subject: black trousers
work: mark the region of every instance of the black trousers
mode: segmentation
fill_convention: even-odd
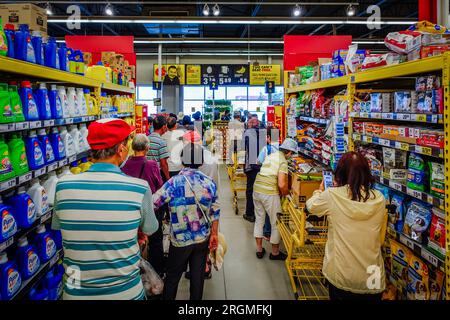
[[[209,244],[209,240],[205,242],[184,247],[175,247],[171,244],[169,251],[169,256],[167,264],[167,276],[165,281],[163,297],[164,300],[175,300],[176,298],[179,282],[188,264],[189,266],[191,276],[190,279],[190,300],[201,300],[203,296],[204,278],[205,266],[207,258]]]
[[[148,260],[158,274],[160,275],[164,274],[165,270],[164,256],[163,243],[163,237],[162,224],[163,218],[165,214],[165,206],[155,211],[155,215],[158,221],[159,225],[158,230],[149,237],[148,252]]]
[[[330,300],[343,301],[381,301],[382,295],[382,293],[376,294],[358,294],[347,291],[337,288],[327,281],[328,283]]]
[[[169,175],[171,179],[172,177],[178,175],[180,171],[169,171]]]
[[[252,171],[245,172],[247,178],[246,193],[246,215],[250,217],[255,217],[254,207],[253,198],[253,188],[257,174],[258,174],[259,170],[250,170]]]

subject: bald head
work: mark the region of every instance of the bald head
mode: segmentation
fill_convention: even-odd
[[[259,127],[259,121],[258,119],[253,117],[254,118],[251,118],[248,122],[248,127],[251,128],[255,128]]]
[[[149,146],[149,140],[145,134],[137,134],[134,138],[132,142],[132,148],[135,153],[137,152],[141,152],[146,151]]]

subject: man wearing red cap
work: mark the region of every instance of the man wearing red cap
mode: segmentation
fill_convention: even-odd
[[[125,160],[128,154],[127,142],[131,133],[134,129],[121,119],[104,119],[92,123],[89,127],[88,141],[92,150],[92,155],[95,162],[87,172],[76,175],[67,175],[60,179],[56,187],[55,204],[55,212],[51,227],[62,232],[64,252],[64,260],[67,276],[64,286],[64,300],[83,299],[101,300],[130,299],[145,299],[145,294],[141,279],[139,266],[141,255],[137,239],[138,228],[149,236],[158,229],[158,222],[155,216],[152,203],[152,194],[146,181],[130,177],[121,172],[119,167]]]

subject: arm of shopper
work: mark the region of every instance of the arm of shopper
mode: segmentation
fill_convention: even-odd
[[[289,193],[288,182],[288,174],[283,172],[279,172],[278,175],[278,186],[280,193],[281,196],[285,196]]]
[[[168,181],[152,196],[152,200],[155,208],[157,209],[167,203],[171,200],[171,190],[172,186],[171,185]]]
[[[149,188],[144,195],[143,202],[141,208],[141,223],[140,227],[143,233],[147,235],[151,235],[158,230],[159,224],[154,212],[153,202],[152,197],[151,191]]]
[[[387,211],[386,213],[383,207],[383,220],[381,228],[381,244],[382,246],[385,242],[386,235],[387,231],[388,217]]]
[[[163,183],[162,176],[161,178],[161,173],[158,166],[156,162],[154,162],[152,166],[152,164],[150,164],[151,168],[152,178],[154,182],[154,187],[155,185],[157,190],[158,190],[162,187]]]
[[[259,164],[263,165],[267,152],[267,146],[265,146],[261,151],[258,156],[258,160]]]
[[[170,179],[168,163],[168,158],[164,158],[166,159],[160,159],[161,169],[167,181],[168,180]]]
[[[306,205],[306,207],[309,213],[313,215],[321,217],[321,216],[328,215],[330,212],[329,208],[331,199],[330,199],[328,190],[324,191],[320,190],[316,190],[311,198],[307,200]]]
[[[162,171],[164,176],[165,176],[166,180],[169,180],[170,179],[168,163],[168,159],[170,155],[168,150],[167,143],[163,140],[161,143],[159,152],[159,156],[161,168]]]

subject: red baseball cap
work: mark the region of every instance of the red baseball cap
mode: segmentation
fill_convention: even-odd
[[[188,142],[194,143],[200,141],[201,141],[201,137],[199,133],[196,131],[189,131],[183,135],[183,139]]]
[[[135,127],[131,126],[126,122],[121,119],[110,118],[98,120],[90,124],[88,128],[88,135],[87,139],[89,144],[93,150],[98,150],[110,148],[124,141],[135,129]]]

